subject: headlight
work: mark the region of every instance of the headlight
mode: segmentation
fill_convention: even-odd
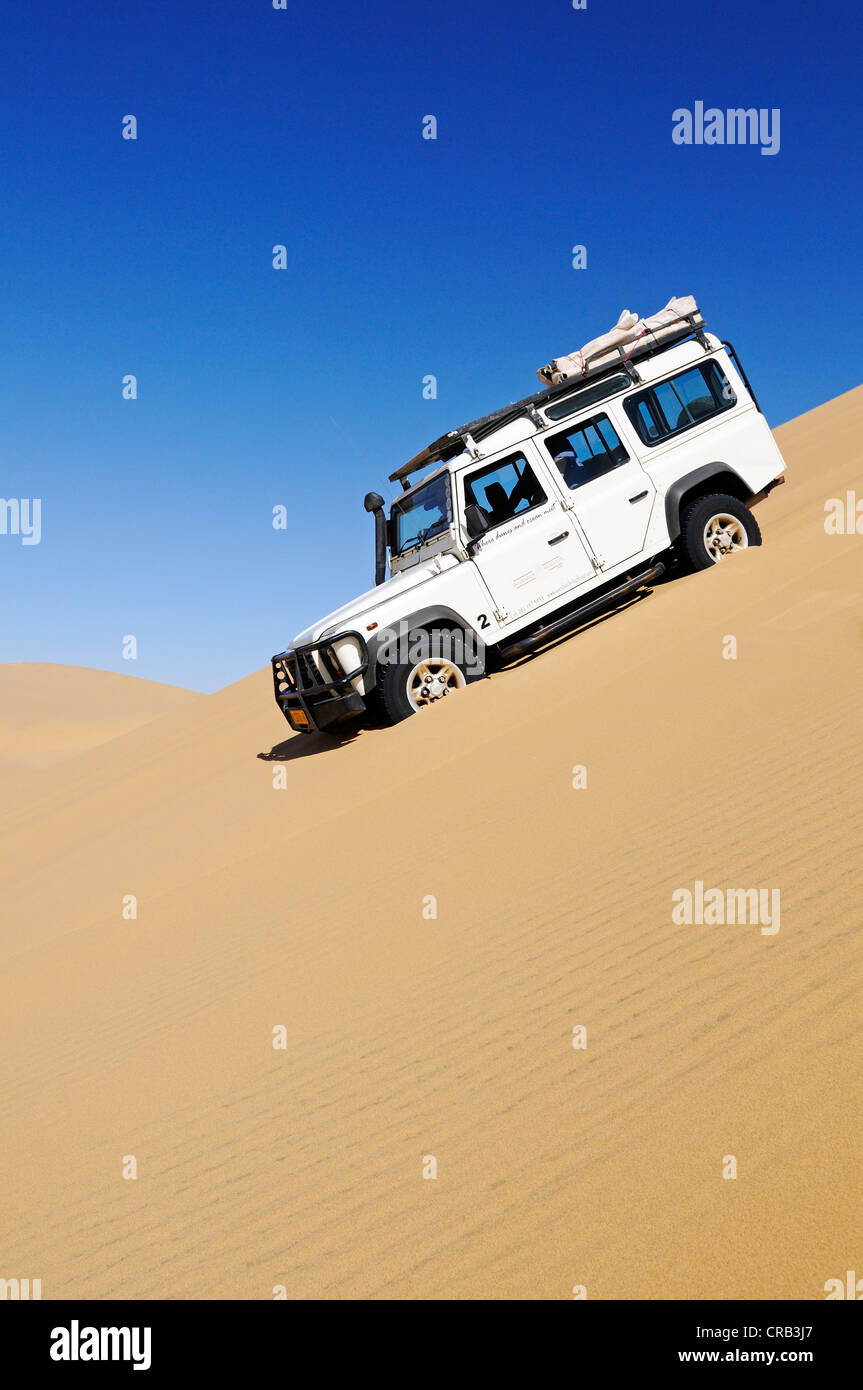
[[[348,676],[357,671],[362,664],[362,657],[360,647],[355,638],[345,637],[333,641],[332,646],[344,673]]]

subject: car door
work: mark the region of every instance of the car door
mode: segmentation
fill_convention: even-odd
[[[473,560],[491,596],[498,621],[508,623],[593,579],[596,570],[571,515],[555,492],[543,468],[532,465],[521,450],[493,462],[477,466],[465,472],[460,479],[460,502],[462,518],[466,504],[477,503],[488,523],[488,530],[471,547]]]
[[[636,555],[643,549],[656,492],[651,478],[626,448],[607,413],[599,412],[570,424],[563,430],[544,438],[542,446],[556,465],[569,500],[581,527],[602,568],[610,568]]]

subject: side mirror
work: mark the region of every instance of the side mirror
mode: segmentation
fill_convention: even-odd
[[[469,537],[473,540],[479,540],[489,529],[489,519],[477,503],[470,503],[465,508],[465,522]]]

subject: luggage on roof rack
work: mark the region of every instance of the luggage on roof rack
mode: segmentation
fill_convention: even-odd
[[[692,331],[703,330],[704,322],[693,295],[679,298],[673,297],[661,311],[646,319],[640,319],[625,309],[614,328],[605,334],[589,342],[576,352],[553,360],[537,371],[538,378],[544,385],[556,385],[574,378],[581,378],[628,360],[639,344],[655,347],[680,333],[682,328]],[[626,346],[630,346],[630,352],[624,353]]]

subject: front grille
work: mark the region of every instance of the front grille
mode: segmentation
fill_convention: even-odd
[[[363,697],[352,688],[352,683],[368,669],[368,651],[362,635],[353,631],[347,634],[357,642],[362,658],[357,668],[346,673],[337,658],[331,642],[326,641],[282,652],[271,658],[276,702],[292,727],[307,732],[322,728],[347,714],[359,714],[365,708]]]
[[[300,651],[293,659],[296,666],[302,687],[304,690],[315,689],[325,683],[325,679],[320,673],[310,653]]]

